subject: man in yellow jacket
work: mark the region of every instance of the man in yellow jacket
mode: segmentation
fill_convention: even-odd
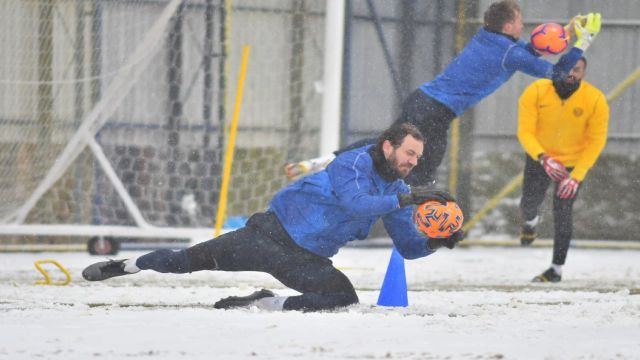
[[[591,84],[583,80],[587,64],[584,56],[577,63],[570,73],[565,79],[555,81],[544,79],[536,81],[526,88],[519,100],[518,138],[527,155],[524,172],[523,192],[520,204],[523,220],[521,244],[526,246],[532,243],[536,237],[535,227],[539,221],[538,213],[550,183],[554,183],[553,211],[554,223],[554,240],[553,257],[551,267],[539,275],[533,278],[533,282],[560,282],[563,268],[572,236],[572,208],[582,182],[590,168],[594,165],[606,142],[608,128],[609,108],[604,94]]]

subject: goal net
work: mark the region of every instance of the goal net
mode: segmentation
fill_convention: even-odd
[[[224,156],[243,46],[251,46],[225,218],[244,216],[265,209],[272,195],[287,182],[281,168],[289,160],[317,156],[321,114],[325,15],[325,1],[287,0],[4,0],[0,2],[0,229],[3,243],[49,242],[98,236],[165,238],[212,238],[219,197]]]

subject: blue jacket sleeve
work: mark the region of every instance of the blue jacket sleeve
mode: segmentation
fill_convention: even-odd
[[[555,65],[545,60],[540,58],[533,53],[531,48],[528,44],[523,47],[520,43],[519,46],[513,46],[505,55],[503,62],[504,67],[509,70],[516,71],[520,71],[532,76],[540,78],[559,79],[566,77],[582,55],[584,51],[574,47],[562,56]]]
[[[340,156],[335,159],[327,169],[332,187],[340,203],[347,212],[354,218],[367,218],[373,216],[381,216],[399,208],[397,195],[381,195],[371,180],[371,177],[374,171],[372,159],[364,152],[358,153],[354,152],[352,156]]]
[[[413,219],[413,206],[403,207],[382,217],[383,223],[397,250],[405,259],[414,259],[427,256],[435,252],[429,249],[427,245],[429,238],[422,234],[415,226]]]

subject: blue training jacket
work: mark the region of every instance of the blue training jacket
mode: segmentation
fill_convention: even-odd
[[[413,206],[399,208],[397,194],[409,192],[408,187],[402,179],[387,183],[376,171],[372,159],[368,151],[372,145],[342,153],[330,163],[326,170],[303,178],[285,187],[276,194],[270,204],[270,211],[274,212],[288,233],[298,245],[320,256],[329,257],[335,255],[348,241],[365,239],[374,223],[380,218],[398,251],[404,258],[411,259],[427,256],[433,252],[427,248],[428,238],[417,230],[413,221]]]
[[[458,56],[451,61],[444,71],[431,81],[425,83],[419,88],[425,93],[448,107],[458,116],[462,115],[465,111],[492,93],[504,83],[510,79],[517,70],[532,76],[540,78],[554,78],[566,76],[575,65],[584,52],[580,49],[573,47],[570,51],[564,54],[555,65],[539,57],[528,42],[516,41],[506,35],[491,32],[481,28]]]

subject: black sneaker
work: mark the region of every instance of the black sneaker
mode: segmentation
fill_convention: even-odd
[[[549,282],[556,283],[561,281],[561,275],[560,275],[551,267],[541,274],[536,276],[532,279],[532,282]]]
[[[268,297],[274,297],[275,295],[272,291],[265,289],[261,289],[263,290],[257,291],[250,295],[242,297],[235,296],[231,296],[220,300],[214,304],[214,308],[219,309],[226,309],[251,306],[254,302],[260,299]]]
[[[129,272],[124,271],[125,263],[126,259],[121,260],[112,260],[101,262],[96,263],[89,266],[83,270],[82,274],[83,278],[89,281],[101,281],[110,278],[130,274]]]
[[[537,235],[536,231],[535,226],[525,225],[522,226],[521,234],[521,238],[520,238],[522,247],[523,246],[528,246],[536,239]]]

